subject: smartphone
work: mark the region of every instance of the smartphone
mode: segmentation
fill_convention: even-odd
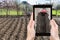
[[[33,20],[35,21],[35,25],[33,26],[35,26],[36,36],[50,36],[50,32],[51,26],[50,28],[50,23],[49,23],[52,18],[52,5],[33,5]]]

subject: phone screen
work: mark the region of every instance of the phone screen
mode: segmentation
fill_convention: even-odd
[[[36,35],[39,36],[50,36],[50,23],[49,23],[52,18],[52,6],[50,5],[34,5],[33,8],[34,9],[33,12],[33,20],[35,21],[35,25]]]

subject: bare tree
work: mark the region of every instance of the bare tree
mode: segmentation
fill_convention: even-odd
[[[0,11],[2,14],[2,4],[1,6],[2,2],[0,2]]]
[[[19,11],[20,9],[19,5],[17,1],[15,1],[16,8],[17,12],[17,15],[19,15]]]
[[[6,15],[8,15],[8,9],[9,9],[7,1],[8,0],[4,1],[3,1],[5,5],[4,7],[6,10]]]

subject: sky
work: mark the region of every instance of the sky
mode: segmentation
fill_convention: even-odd
[[[19,2],[26,1],[30,4],[32,5],[40,3],[40,4],[49,3],[50,3],[50,0],[16,0]],[[60,2],[60,0],[51,0],[51,2],[58,3]],[[3,0],[0,0],[1,1]]]
[[[50,0],[20,0],[22,1],[26,1],[32,5],[40,3],[40,4],[49,3],[50,3]],[[51,2],[58,3],[60,3],[60,0],[51,0]]]

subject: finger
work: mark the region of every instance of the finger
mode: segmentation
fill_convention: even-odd
[[[29,30],[30,29],[34,29],[34,25],[35,23],[36,22],[32,21],[28,24],[27,29]]]
[[[33,14],[32,12],[30,19],[31,20],[33,20]]]
[[[50,25],[53,26],[54,25],[52,20],[50,20]]]
[[[29,34],[34,32],[35,34],[34,26],[34,22],[35,21],[31,22],[30,26],[27,27],[27,35],[29,35]]]
[[[34,30],[34,26],[35,22],[33,21],[31,28],[33,28]]]
[[[58,27],[57,23],[52,19],[53,23],[55,27]]]
[[[33,13],[31,13],[31,15],[30,20],[28,25],[30,25],[33,20]]]
[[[54,24],[52,20],[50,20],[51,29],[52,28],[54,28]]]
[[[58,31],[58,26],[54,20],[53,19],[50,21],[51,27],[51,31],[55,31],[54,30]]]
[[[57,35],[58,35],[58,26],[55,25],[57,25],[55,21],[53,19],[50,21],[51,27],[51,35],[54,35],[52,36]]]
[[[52,27],[56,29],[58,29],[58,26],[54,20],[53,19],[50,21],[51,27]]]
[[[33,14],[32,12],[29,23],[27,27],[27,29],[31,28],[33,24],[32,21],[33,23]]]

